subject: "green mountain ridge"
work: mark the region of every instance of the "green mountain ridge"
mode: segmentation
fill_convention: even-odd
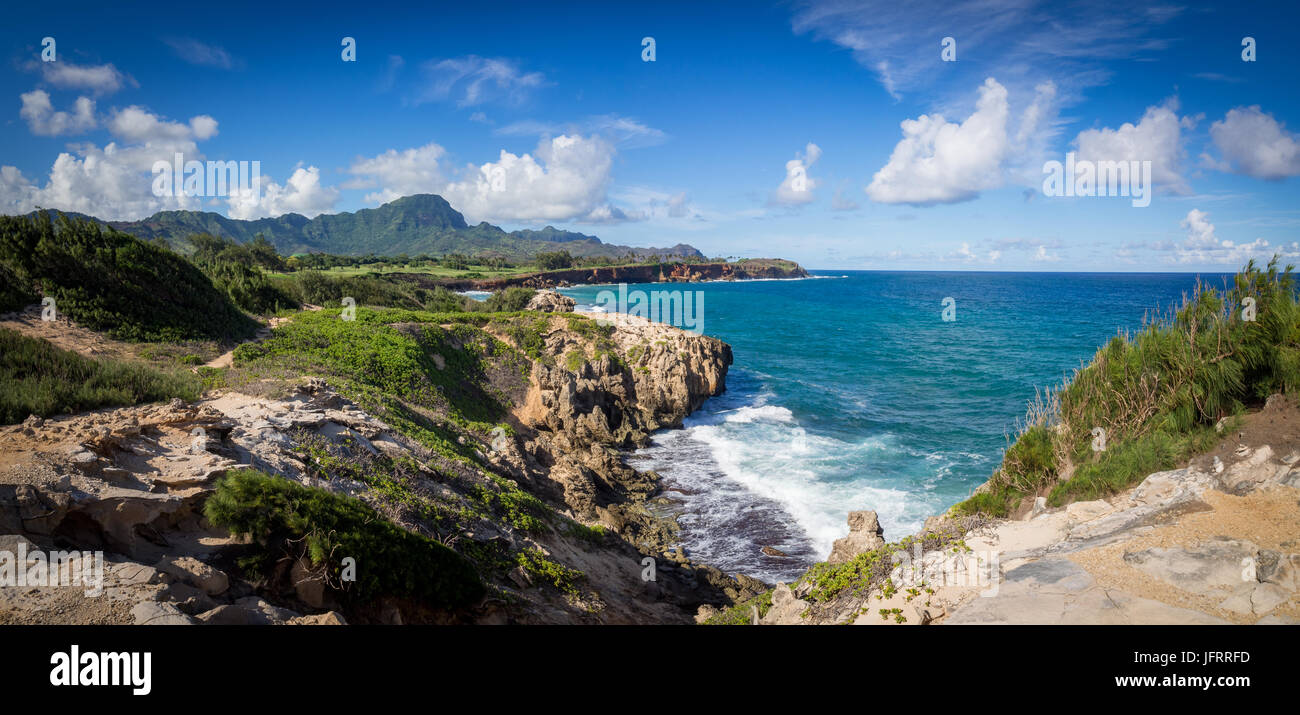
[[[666,248],[637,248],[605,243],[595,236],[555,228],[525,229],[509,232],[485,222],[472,226],[441,196],[430,194],[418,194],[397,199],[374,209],[320,215],[311,219],[297,213],[252,220],[232,219],[213,212],[181,210],[163,211],[138,221],[108,221],[68,211],[69,216],[89,219],[147,240],[161,239],[180,250],[187,250],[189,235],[206,233],[246,243],[261,233],[283,255],[318,252],[342,255],[407,255],[460,253],[470,256],[495,253],[510,259],[528,259],[538,253],[563,249],[576,257],[599,256],[621,258],[631,254],[638,259],[669,257],[704,257],[697,249],[684,243]]]

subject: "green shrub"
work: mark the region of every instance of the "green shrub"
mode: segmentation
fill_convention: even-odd
[[[233,340],[253,335],[258,324],[246,315],[194,265],[174,252],[96,223],[60,215],[57,223],[45,211],[34,217],[0,216],[0,265],[20,288],[3,291],[7,302],[39,295],[55,298],[57,310],[89,329],[102,331],[120,339],[146,341],[178,341],[196,339]]]
[[[251,470],[240,470],[225,475],[205,504],[203,513],[209,521],[238,535],[251,535],[266,551],[269,558],[260,560],[264,564],[273,562],[276,556],[307,557],[313,565],[325,567],[329,584],[338,587],[341,600],[360,603],[387,596],[411,598],[433,607],[452,608],[470,606],[483,596],[484,588],[474,568],[460,555],[437,542],[393,525],[360,501]],[[356,581],[341,582],[343,558],[355,558]]]

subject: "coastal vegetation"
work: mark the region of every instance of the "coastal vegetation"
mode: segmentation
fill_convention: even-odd
[[[1210,448],[1231,425],[1233,418],[1276,392],[1291,392],[1300,387],[1300,314],[1292,265],[1280,267],[1276,257],[1262,268],[1251,261],[1228,284],[1218,288],[1202,284],[1175,309],[1149,318],[1141,331],[1117,334],[1059,388],[1041,395],[1030,407],[1021,428],[991,479],[974,495],[954,507],[955,513],[1006,516],[1018,509],[1026,498],[1043,495],[1050,506],[1061,506],[1077,500],[1095,499],[1124,490],[1152,472],[1171,468]]]
[[[0,216],[0,268],[13,282],[4,290],[1,311],[17,310],[46,298],[53,299],[55,309],[83,326],[128,341],[232,340],[251,336],[258,325],[221,290],[196,265],[168,249],[95,223],[42,213],[32,217]]]
[[[187,371],[164,372],[139,363],[106,359],[94,360],[54,346],[44,340],[28,337],[10,329],[0,328],[0,424],[16,424],[31,415],[45,417],[58,413],[71,412],[110,406],[125,406],[174,398],[196,400],[201,389],[198,378]]]
[[[241,567],[269,578],[281,558],[305,559],[323,572],[323,578],[344,601],[362,603],[386,596],[411,598],[433,608],[455,608],[472,604],[484,594],[484,588],[473,566],[459,554],[436,541],[394,525],[361,501],[252,470],[237,470],[224,476],[204,505],[203,514],[211,523],[230,530],[231,534],[252,536],[259,550],[242,559]],[[344,580],[345,558],[351,558],[355,567],[354,579]]]

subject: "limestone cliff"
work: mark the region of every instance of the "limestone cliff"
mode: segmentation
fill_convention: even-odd
[[[618,448],[645,443],[651,431],[674,425],[723,387],[732,352],[725,343],[634,318],[603,329],[584,315],[535,313],[526,334],[504,320],[477,328],[404,322],[387,326],[399,338],[437,334],[436,372],[472,359],[484,398],[507,404],[506,430],[468,421],[434,403],[397,402],[385,412],[345,376],[312,370],[263,377],[266,362],[279,367],[282,360],[253,359],[258,350],[239,351],[225,375],[230,386],[209,392],[198,403],[137,406],[29,421],[0,430],[0,534],[31,549],[105,550],[105,595],[90,598],[68,588],[0,589],[0,622],[221,623],[413,622],[542,623],[685,623],[702,603],[723,604],[761,591],[761,583],[729,576],[670,552],[675,525],[652,514],[644,504],[657,491],[657,477],[624,466]],[[391,597],[361,607],[343,600],[317,564],[288,554],[274,571],[249,575],[240,564],[255,545],[207,522],[201,509],[224,474],[247,468],[363,500],[396,525],[448,545],[475,565],[488,589],[487,598],[469,608],[446,610]],[[647,580],[647,557],[663,563],[653,580]],[[281,340],[294,318],[261,339]]]

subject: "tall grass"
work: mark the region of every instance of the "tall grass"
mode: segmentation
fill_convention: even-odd
[[[1031,406],[1015,441],[1007,449],[1002,463],[982,490],[955,508],[960,513],[984,513],[1003,517],[1017,508],[1024,497],[1048,490],[1048,502],[1055,507],[1078,499],[1095,498],[1123,490],[1151,471],[1170,468],[1215,444],[1215,423],[1263,401],[1270,393],[1295,391],[1300,385],[1300,314],[1292,265],[1280,269],[1276,256],[1262,269],[1251,260],[1227,285],[1217,288],[1200,283],[1176,310],[1148,317],[1141,331],[1117,334],[1058,389],[1041,396]],[[1249,316],[1250,299],[1255,313]]]
[[[9,329],[0,328],[0,424],[18,423],[32,414],[44,417],[58,413],[163,400],[177,397],[187,400],[197,399],[200,388],[198,377],[189,373],[165,373],[144,365],[114,360],[93,360],[72,352],[60,349],[43,340],[28,337]]]

